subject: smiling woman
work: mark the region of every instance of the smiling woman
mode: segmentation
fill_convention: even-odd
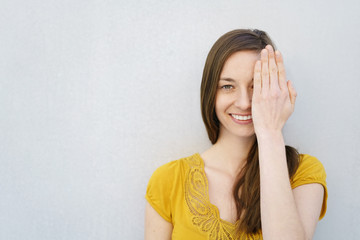
[[[229,131],[244,137],[254,137],[254,128],[252,123],[251,106],[251,100],[253,93],[253,71],[256,60],[260,59],[259,53],[249,50],[234,52],[226,61],[221,72],[216,95],[215,106],[215,110],[216,116],[221,123],[221,125],[224,129],[220,133],[225,134]],[[234,121],[237,124],[233,124]]]
[[[209,138],[213,145],[203,153],[196,153],[191,156],[176,160],[162,166],[155,171],[148,184],[146,195],[145,239],[312,239],[318,220],[324,217],[326,210],[327,192],[325,171],[320,161],[312,156],[298,153],[296,149],[285,145],[282,133],[282,128],[294,110],[296,96],[297,94],[290,81],[286,80],[282,54],[278,51],[274,51],[274,45],[266,33],[259,30],[240,29],[229,32],[219,38],[210,51],[205,64],[201,87],[201,107],[202,115]]]

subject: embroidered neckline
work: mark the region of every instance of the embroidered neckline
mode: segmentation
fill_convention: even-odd
[[[205,172],[205,166],[204,161],[199,153],[195,153],[193,156],[199,159],[200,163],[200,168],[201,170],[204,174],[204,179],[207,190],[207,194],[206,198],[207,198],[209,204],[216,213],[217,216],[220,221],[234,228],[239,224],[239,220],[238,220],[233,223],[223,219],[220,217],[220,213],[219,208],[215,205],[211,203],[209,195],[209,188],[208,179]]]
[[[201,231],[207,233],[210,240],[228,240],[251,239],[255,240],[262,239],[261,231],[255,234],[239,233],[237,230],[241,220],[238,220],[234,223],[229,222],[220,218],[220,213],[218,207],[210,202],[209,194],[208,181],[205,173],[204,162],[199,153],[196,153],[189,157],[185,158],[185,160],[188,164],[189,168],[185,175],[185,198],[188,209],[192,215],[191,222]]]
[[[210,202],[208,188],[208,180],[205,173],[204,166],[204,162],[199,153],[195,153],[195,154],[185,159],[189,167],[185,177],[185,199],[189,210],[192,215],[192,224],[196,226],[200,231],[208,233],[209,239],[215,239],[219,240],[226,239],[236,239],[243,238],[247,234],[241,234],[238,237],[236,233],[238,228],[239,220],[234,223],[229,222],[220,218],[220,213],[218,208]]]

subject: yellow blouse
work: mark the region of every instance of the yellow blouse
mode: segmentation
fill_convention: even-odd
[[[195,153],[194,155],[167,163],[156,170],[149,181],[145,197],[152,207],[167,221],[173,224],[172,239],[190,240],[195,239],[199,240],[206,239],[222,240],[223,239],[262,239],[261,230],[256,234],[235,234],[239,221],[234,224],[221,219],[218,208],[214,205],[210,203],[208,191],[208,183],[204,169],[204,163],[199,153]],[[319,160],[312,156],[304,154],[300,154],[300,162],[299,167],[290,181],[292,188],[305,184],[316,183],[323,185],[324,189],[324,198],[321,212],[319,220],[323,218],[326,212],[327,200],[326,174],[323,166]]]

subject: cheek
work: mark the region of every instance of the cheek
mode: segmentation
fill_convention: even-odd
[[[229,99],[225,96],[218,96],[217,98],[216,96],[215,106],[215,110],[216,114],[223,113],[229,106]]]

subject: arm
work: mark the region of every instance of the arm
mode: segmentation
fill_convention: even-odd
[[[173,227],[172,224],[163,219],[154,209],[148,202],[146,202],[145,213],[145,240],[169,240],[171,239],[172,231]]]
[[[320,184],[309,184],[300,186],[292,190],[289,181],[286,159],[285,148],[282,135],[273,135],[267,139],[264,137],[259,140],[260,180],[261,204],[261,213],[262,227],[264,239],[312,239],[319,217],[323,201],[324,189]]]
[[[286,159],[285,146],[282,131],[283,126],[294,110],[295,100],[297,94],[290,81],[286,82],[285,73],[282,56],[278,51],[275,55],[271,46],[268,45],[261,53],[261,61],[256,61],[254,72],[254,90],[252,104],[252,112],[255,131],[257,137],[259,149],[261,212],[262,230],[264,239],[311,239],[314,232],[319,217],[322,200],[322,189],[316,184],[311,184],[308,186],[301,186],[296,189],[292,190],[290,185]]]
[[[319,220],[319,217],[322,207],[324,195],[324,189],[322,185],[317,183],[311,183],[313,184],[308,184],[297,187],[293,190],[293,192],[296,204],[306,235],[311,240],[315,232],[316,227]]]

